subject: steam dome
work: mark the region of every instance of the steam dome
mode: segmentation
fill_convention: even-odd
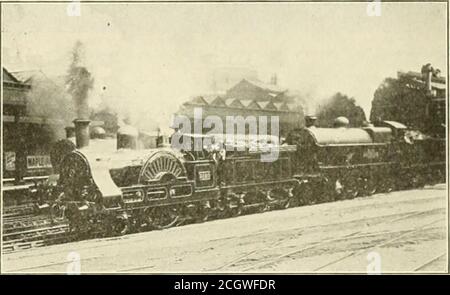
[[[342,116],[338,117],[334,120],[334,127],[348,127],[349,123],[349,121],[346,117]]]

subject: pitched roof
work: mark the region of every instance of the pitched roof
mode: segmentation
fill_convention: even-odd
[[[18,71],[12,72],[16,78],[22,82],[23,83],[31,83],[32,79],[37,78],[43,78],[47,79],[46,75],[40,70],[24,70],[22,71]]]
[[[245,108],[244,104],[238,99],[233,99],[235,100],[231,100],[231,102],[227,105],[231,107],[241,108]]]
[[[20,83],[19,79],[18,79],[11,73],[5,68],[3,68],[3,82],[7,82]]]
[[[223,107],[227,106],[225,100],[219,96],[218,96],[210,102],[210,105],[221,106],[225,106]]]
[[[277,110],[281,110],[281,106],[282,108],[283,103],[278,102],[274,103],[274,104],[277,109]]]
[[[246,83],[251,84],[257,87],[267,91],[273,95],[275,96],[280,93],[285,92],[287,89],[281,87],[277,85],[266,83],[263,82],[259,80],[248,80],[244,79],[239,83],[243,82]]]
[[[199,105],[208,105],[208,103],[202,96],[198,96],[191,99],[192,100],[188,103]]]
[[[264,102],[259,102],[259,104],[263,109],[268,110],[278,110],[276,106],[275,106],[273,102],[269,101],[262,101]]]
[[[249,109],[261,109],[261,107],[255,100],[251,100],[253,101],[246,107]]]
[[[242,99],[241,102],[247,109],[248,107],[252,102],[252,100],[250,99]]]

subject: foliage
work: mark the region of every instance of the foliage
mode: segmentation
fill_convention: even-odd
[[[401,77],[397,79],[387,77],[374,93],[374,98],[372,102],[372,107],[370,116],[370,120],[374,122],[381,120],[388,120],[397,121],[414,128],[423,129],[426,122],[425,122],[427,103],[426,91],[422,85],[418,85],[413,79],[406,77]]]
[[[322,104],[319,105],[316,113],[317,119],[317,125],[320,127],[333,127],[334,121],[337,117],[343,116],[347,118],[350,123],[350,127],[359,127],[363,126],[364,122],[366,121],[366,117],[363,109],[359,106],[357,106],[354,98],[350,98],[347,96],[338,92]]]

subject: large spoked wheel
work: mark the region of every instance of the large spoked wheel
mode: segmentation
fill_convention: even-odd
[[[158,229],[156,230],[166,229],[171,227],[178,223],[179,217],[177,210],[173,207],[157,207],[155,208],[151,208],[148,215],[149,223],[152,229]]]

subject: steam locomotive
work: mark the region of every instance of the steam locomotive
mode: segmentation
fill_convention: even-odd
[[[273,162],[260,161],[266,150],[248,138],[242,142],[221,142],[222,149],[214,149],[213,145],[194,152],[165,147],[153,149],[137,149],[137,132],[129,126],[122,127],[118,132],[114,148],[108,140],[89,143],[87,125],[81,121],[76,128],[77,149],[60,148],[53,154],[60,177],[52,187],[50,200],[53,217],[69,219],[71,231],[81,235],[118,235],[133,231],[166,228],[188,222],[199,222],[214,218],[221,218],[240,215],[249,212],[257,212],[358,197],[375,193],[420,186],[430,183],[445,181],[445,138],[433,138],[412,130],[397,122],[387,121],[363,128],[349,128],[347,119],[341,117],[336,120],[335,128],[319,128],[314,126],[314,118],[310,117],[306,119],[306,127],[293,131],[283,144],[276,145],[279,152],[277,160]],[[243,149],[232,149],[228,145],[244,145]],[[217,144],[218,137],[210,135],[212,143]],[[108,149],[102,144],[109,143]],[[201,135],[184,135],[193,137]]]

